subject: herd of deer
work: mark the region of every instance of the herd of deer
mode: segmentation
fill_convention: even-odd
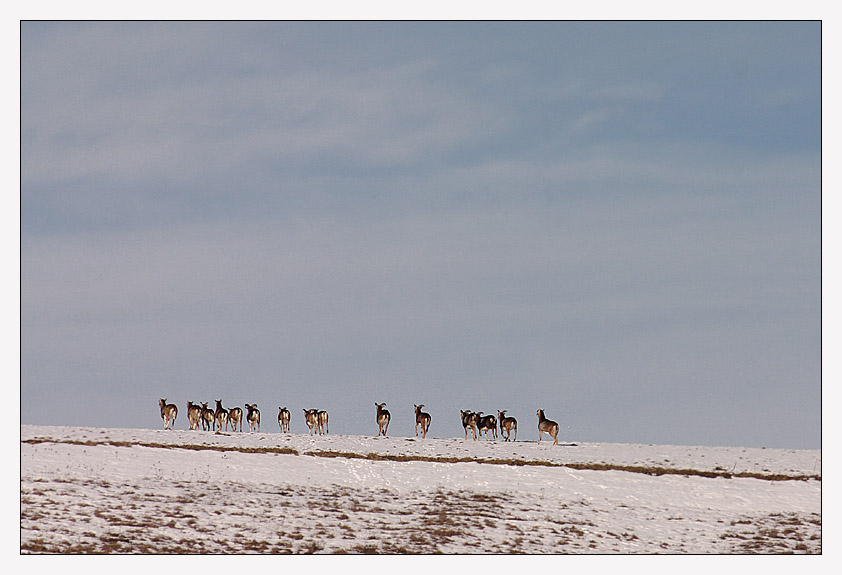
[[[238,407],[223,409],[221,400],[216,400],[216,410],[209,408],[207,403],[197,404],[187,401],[189,430],[198,430],[200,424],[203,430],[227,431],[230,425],[232,431],[242,431],[243,410]],[[466,441],[469,428],[475,441],[484,433],[487,442],[489,431],[496,440],[498,424],[500,429],[500,436],[506,441],[516,441],[517,433],[517,419],[506,416],[507,410],[498,411],[496,416],[468,410],[460,410]],[[326,411],[314,409],[303,409],[305,420],[309,430],[309,435],[329,433],[328,415]],[[542,409],[537,409],[539,444],[544,432],[548,433],[554,440],[553,445],[557,445],[559,424],[546,418]],[[160,399],[159,403],[164,424],[164,429],[173,429],[178,410],[174,404],[168,404],[166,399]],[[391,417],[390,413],[385,407],[387,403],[375,403],[376,411],[376,421],[379,428],[378,435],[386,436]],[[424,404],[414,406],[416,419],[416,437],[420,432],[425,439],[431,422],[431,415],[422,411]],[[249,431],[260,431],[260,412],[257,408],[257,404],[245,404]],[[278,421],[282,433],[289,433],[290,413],[286,407],[279,407]]]
[[[203,430],[228,431],[229,427],[233,431],[242,431],[243,410],[238,407],[227,409],[223,408],[221,400],[216,400],[216,410],[209,408],[207,402],[199,404],[188,401],[187,406],[189,430],[198,430],[200,425]],[[165,429],[172,429],[178,413],[177,407],[173,404],[168,404],[166,399],[160,399],[159,404]],[[246,420],[249,426],[249,431],[260,431],[260,412],[257,408],[257,404],[245,404],[246,410]]]

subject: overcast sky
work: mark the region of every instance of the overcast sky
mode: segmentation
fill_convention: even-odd
[[[179,406],[178,429],[186,428],[186,402],[222,400],[226,407],[258,402],[265,430],[276,431],[278,406],[290,407],[293,431],[305,432],[302,408],[328,409],[332,433],[377,434],[374,402],[386,402],[393,415],[389,434],[414,436],[413,404],[425,403],[434,437],[461,437],[460,408],[493,413],[504,408],[520,422],[518,439],[537,440],[537,408],[560,423],[562,441],[647,443],[820,448],[821,306],[820,23],[593,23],[22,23],[21,30],[21,423],[160,428],[159,397]]]

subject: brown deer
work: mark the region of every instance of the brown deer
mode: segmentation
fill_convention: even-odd
[[[505,431],[506,432],[505,441],[510,441],[511,432],[514,431],[514,441],[516,441],[517,431],[517,420],[513,417],[506,417],[507,410],[499,411],[498,409],[498,418],[500,429],[500,434],[502,438]]]
[[[303,409],[306,423],[309,429],[309,435],[313,435],[318,425],[318,416],[317,414],[318,410],[314,409]]]
[[[472,431],[473,439],[476,440],[477,438],[477,421],[478,419],[477,414],[469,410],[460,410],[463,428],[465,429],[465,438],[467,441],[467,435],[469,427]]]
[[[546,418],[542,409],[537,409],[539,437],[539,442],[540,444],[543,432],[549,433],[554,439],[553,445],[557,445],[558,441],[557,434],[558,436],[559,424]]]
[[[202,411],[202,429],[206,431],[215,429],[215,414],[214,410],[209,408],[207,402],[203,402],[201,405]]]
[[[187,409],[189,428],[191,430],[198,430],[202,416],[202,410],[201,406],[190,401],[187,401]]]
[[[172,430],[177,416],[177,407],[173,404],[167,404],[167,399],[163,398],[159,400],[159,404],[162,418],[164,422],[164,430],[168,429]]]
[[[246,419],[248,423],[250,433],[256,429],[258,433],[260,430],[260,413],[257,408],[257,404],[245,404],[247,412]]]
[[[497,435],[496,431],[497,427],[497,421],[495,416],[490,414],[483,416],[483,412],[477,412],[479,434],[482,435],[483,431],[485,432],[485,439],[488,440],[488,432],[491,431],[495,440]]]
[[[221,432],[224,426],[227,432],[228,426],[228,411],[222,407],[222,400],[215,400],[216,402],[215,420],[216,424],[216,431]]]
[[[241,408],[237,407],[234,407],[229,410],[228,419],[232,427],[232,431],[237,431],[237,427],[239,423],[239,431],[242,432],[242,419],[243,413]]]
[[[386,403],[375,403],[377,411],[376,418],[379,428],[378,436],[383,435],[384,437],[386,436],[390,420],[390,412],[384,408],[386,405]]]
[[[431,421],[431,415],[420,410],[424,407],[424,403],[419,405],[414,405],[416,420],[416,436],[418,436],[418,427],[421,426],[422,433],[422,438],[425,438]]]
[[[328,414],[325,410],[321,410],[317,412],[319,434],[329,434]]]
[[[289,433],[290,413],[286,407],[279,407],[278,421],[282,433]]]

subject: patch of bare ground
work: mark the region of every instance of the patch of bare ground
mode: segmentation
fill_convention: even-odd
[[[745,516],[731,522],[730,527],[720,538],[732,544],[733,552],[749,554],[818,554],[822,553],[821,532],[822,523],[820,514],[773,513],[768,515],[753,517]]]

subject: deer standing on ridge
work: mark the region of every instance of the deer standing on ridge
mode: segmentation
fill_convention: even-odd
[[[216,400],[216,409],[215,414],[216,428],[217,432],[221,432],[224,426],[227,432],[228,426],[228,411],[222,407],[222,400]]]
[[[177,416],[177,407],[173,404],[167,404],[165,398],[158,399],[161,412],[161,416],[164,422],[164,430],[168,429],[172,430]]]
[[[248,423],[250,433],[256,429],[259,433],[260,429],[260,413],[257,408],[257,404],[245,404],[247,412],[246,419]]]
[[[558,441],[557,434],[558,436],[559,424],[546,418],[542,409],[537,409],[539,437],[539,444],[541,441],[542,433],[545,432],[549,433],[554,439],[553,445],[557,445]]]
[[[286,407],[279,407],[278,421],[282,433],[289,433],[290,413]]]
[[[383,435],[385,438],[387,431],[390,420],[390,414],[388,410],[384,409],[386,402],[379,404],[375,403],[377,410],[376,420],[378,424],[379,428],[378,436]]]
[[[418,437],[418,427],[420,426],[423,433],[422,438],[425,438],[428,429],[431,422],[431,414],[420,411],[424,407],[424,403],[419,405],[415,405],[416,427],[415,432]]]
[[[198,430],[199,426],[202,416],[202,410],[201,405],[195,404],[191,401],[187,401],[187,409],[189,428],[191,430]]]
[[[477,421],[478,419],[477,414],[469,410],[460,410],[463,428],[465,429],[465,438],[467,441],[467,435],[469,427],[472,431],[473,439],[476,440],[477,438]]]
[[[206,431],[215,429],[215,414],[214,410],[209,408],[207,402],[201,402],[202,414],[202,429]]]
[[[318,416],[317,414],[318,410],[314,409],[303,409],[306,423],[309,429],[309,435],[313,435],[315,430],[318,425]]]
[[[500,434],[502,438],[505,430],[506,434],[504,440],[509,442],[512,430],[514,431],[514,441],[516,441],[517,431],[517,420],[513,417],[506,417],[507,410],[499,411],[498,409],[498,418],[500,429]]]
[[[231,425],[233,431],[237,431],[237,427],[239,423],[239,431],[242,432],[242,419],[243,413],[241,408],[237,407],[234,407],[229,410],[228,419]]]
[[[483,416],[483,412],[477,412],[479,434],[482,435],[483,431],[485,432],[485,439],[488,440],[488,432],[491,431],[495,440],[497,435],[496,428],[497,430],[497,421],[495,416],[490,414]]]

